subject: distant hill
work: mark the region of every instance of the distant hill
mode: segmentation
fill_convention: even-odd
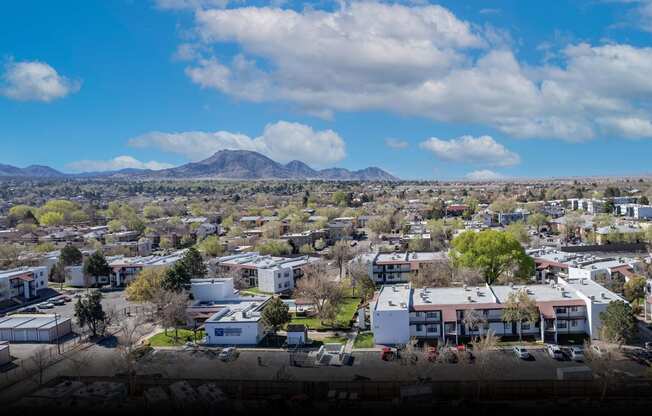
[[[177,167],[155,171],[151,170],[129,169],[107,172],[93,172],[74,174],[65,174],[45,166],[31,166],[23,169],[7,165],[0,165],[0,177],[23,177],[46,178],[71,177],[86,178],[125,178],[160,179],[171,178],[180,179],[189,178],[254,180],[259,179],[299,179],[346,180],[373,181],[395,181],[399,179],[381,169],[374,167],[353,171],[341,168],[332,168],[321,170],[315,170],[303,162],[295,160],[283,165],[257,152],[240,150],[221,150],[205,160],[185,164]]]

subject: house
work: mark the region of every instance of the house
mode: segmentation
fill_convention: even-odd
[[[404,345],[412,338],[431,340],[459,342],[460,338],[479,335],[491,330],[499,337],[517,337],[521,334],[548,342],[558,343],[566,339],[586,336],[598,340],[601,326],[599,315],[610,302],[624,299],[589,279],[560,279],[558,283],[521,286],[491,286],[413,289],[408,285],[383,286],[371,304],[371,322],[376,344]],[[504,322],[502,312],[510,295],[523,291],[535,301],[539,314],[539,320],[531,323]],[[464,323],[464,318],[472,309],[484,320],[480,325],[470,327]]]
[[[484,214],[484,221],[485,225],[490,226],[506,226],[512,223],[517,222],[525,222],[530,214],[527,210],[517,209],[515,211],[506,213],[498,212],[488,212]]]
[[[11,269],[11,270],[0,271],[0,301],[15,300],[22,302],[39,297],[39,291],[48,288],[48,281],[47,268],[43,266],[31,267]]]
[[[402,253],[373,253],[360,255],[351,260],[350,264],[357,261],[362,262],[368,266],[369,277],[378,284],[404,283],[409,281],[411,275],[418,273],[420,268],[425,264],[447,261],[447,255],[443,252],[406,252]]]
[[[232,278],[223,278],[221,279],[191,279],[191,292],[195,302],[187,309],[188,314],[194,321],[193,326],[203,321],[206,334],[206,344],[211,345],[257,345],[267,334],[261,317],[262,311],[272,297],[266,296],[259,296],[253,297],[241,296],[234,289]]]

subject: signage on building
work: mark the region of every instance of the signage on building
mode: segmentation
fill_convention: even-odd
[[[215,336],[219,337],[226,336],[241,336],[242,332],[242,328],[215,328],[214,333],[215,331]]]

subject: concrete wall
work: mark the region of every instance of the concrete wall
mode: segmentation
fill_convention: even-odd
[[[262,339],[264,335],[264,329],[261,321],[256,322],[209,322],[205,323],[206,332],[209,345],[257,345]],[[240,329],[240,334],[230,333],[228,331],[235,331]]]
[[[373,315],[373,320],[372,324],[375,343],[380,344],[404,344],[408,342],[410,338],[410,330],[409,313],[407,309],[401,310],[393,310],[389,311],[381,310],[374,310]]]

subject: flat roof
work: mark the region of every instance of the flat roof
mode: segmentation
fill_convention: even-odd
[[[588,298],[592,298],[593,303],[607,304],[613,301],[622,301],[627,302],[623,298],[596,282],[590,279],[560,279],[561,282],[565,282],[568,286],[578,291]]]
[[[398,284],[396,285],[386,285],[382,287],[377,298],[375,310],[382,311],[403,310],[407,310],[409,305],[411,288],[405,284]]]
[[[577,293],[561,285],[548,285],[541,284],[537,285],[514,285],[513,288],[509,286],[492,286],[492,289],[497,298],[500,303],[506,303],[510,293],[514,293],[521,289],[526,289],[531,297],[537,302],[561,301],[576,300],[583,300]],[[565,289],[562,293],[560,287]]]

